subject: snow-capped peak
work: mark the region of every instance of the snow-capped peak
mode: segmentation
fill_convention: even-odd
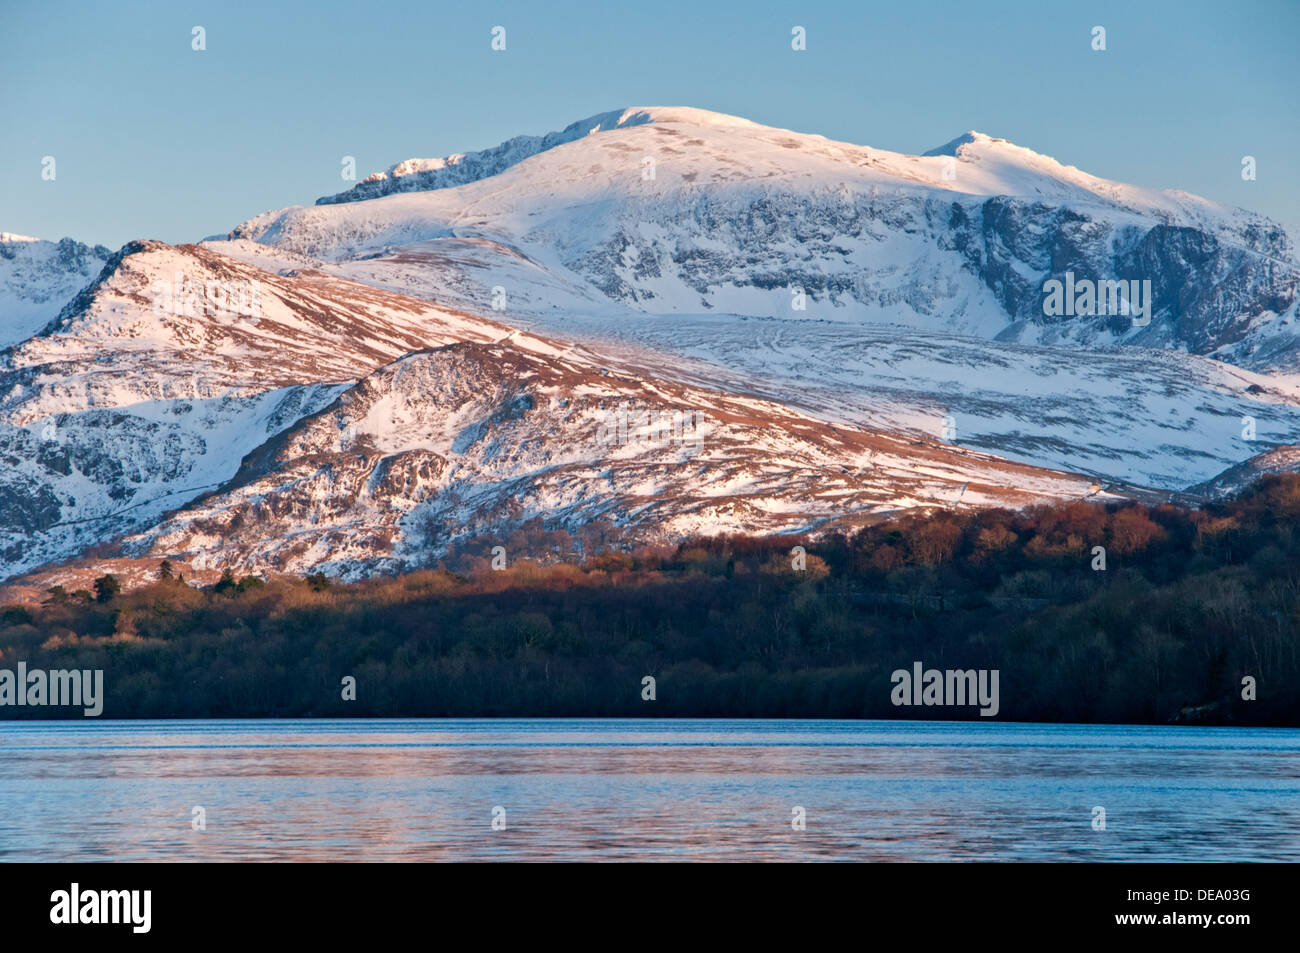
[[[1008,140],[995,138],[974,130],[970,130],[940,146],[923,153],[922,157],[958,156],[963,146],[974,145],[980,145],[994,143],[1012,145]]]
[[[1090,174],[1047,155],[1009,141],[971,130],[938,147],[922,154],[924,158],[951,157],[963,162],[978,164],[981,174],[990,178],[1009,194],[1031,195],[1043,191],[1046,182],[1115,200],[1136,202],[1145,207],[1150,205],[1152,196],[1142,194],[1150,191],[1109,181]]]
[[[372,173],[348,191],[318,199],[316,205],[337,204],[374,198],[398,192],[426,191],[462,185],[495,175],[535,155],[598,133],[658,123],[684,123],[702,127],[765,128],[746,119],[692,107],[629,107],[596,114],[570,124],[562,130],[539,136],[520,135],[488,149],[436,158],[408,158],[384,171]]]

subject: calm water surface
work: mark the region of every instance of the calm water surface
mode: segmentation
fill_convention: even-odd
[[[1272,729],[820,721],[614,720],[289,720],[0,723],[0,860],[704,860],[1300,860],[1300,730]],[[790,827],[795,805],[806,809],[807,830]],[[207,830],[192,830],[193,807],[205,808]],[[1106,810],[1106,831],[1091,827],[1095,805]],[[492,831],[493,808],[505,809],[506,830]]]

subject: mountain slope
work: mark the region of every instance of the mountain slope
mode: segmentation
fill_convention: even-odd
[[[1281,445],[1272,448],[1228,469],[1209,480],[1190,488],[1190,492],[1207,497],[1221,499],[1240,493],[1264,475],[1300,472],[1300,445]]]
[[[408,355],[370,375],[245,458],[232,482],[121,545],[126,558],[168,558],[200,570],[231,566],[241,571],[322,571],[347,577],[430,565],[454,543],[499,543],[532,518],[579,535],[594,524],[612,525],[627,539],[648,541],[722,532],[795,532],[850,524],[893,509],[956,504],[1022,506],[1038,500],[1082,497],[1094,492],[1086,478],[1025,467],[959,448],[856,428],[835,427],[769,402],[674,384],[642,374],[626,377],[582,354],[529,335],[514,335],[507,343],[452,345]]]
[[[392,166],[387,171],[372,174],[347,191],[318,199],[316,205],[337,204],[368,199],[401,192],[422,191],[459,185],[493,176],[534,155],[603,130],[644,124],[653,120],[646,111],[625,110],[601,114],[571,124],[563,130],[540,136],[517,136],[495,147],[481,151],[432,159],[410,159]]]
[[[0,353],[0,567],[0,577],[65,557],[149,523],[200,493],[218,487],[235,472],[241,457],[299,418],[329,403],[350,383],[390,360],[416,349],[461,340],[495,340],[509,332],[505,327],[311,271],[275,274],[198,247],[136,241],[112,256],[95,282],[74,298],[41,333]]]

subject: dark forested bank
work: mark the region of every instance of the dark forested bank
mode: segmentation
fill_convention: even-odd
[[[546,564],[520,559],[498,572],[482,566],[462,575],[439,569],[346,585],[323,578],[226,579],[215,587],[195,589],[163,569],[157,582],[123,592],[108,576],[91,592],[52,591],[42,607],[0,607],[0,673],[7,670],[103,669],[104,717],[441,716],[648,716],[976,718],[975,707],[894,707],[890,674],[920,661],[926,668],[998,671],[1001,720],[1300,724],[1300,477],[1268,477],[1236,501],[1210,508],[1106,506],[1082,502],[1026,512],[965,511],[910,518],[815,542],[786,540],[724,539]],[[0,706],[0,717],[80,717],[79,710]],[[654,700],[644,699],[646,675],[654,678]],[[355,700],[345,700],[349,679],[355,679]]]

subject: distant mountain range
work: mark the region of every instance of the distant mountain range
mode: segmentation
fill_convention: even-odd
[[[530,520],[576,532],[597,524],[618,527],[625,542],[721,532],[811,532],[880,519],[897,510],[954,505],[1019,507],[1039,500],[1219,493],[1259,453],[1261,469],[1288,467],[1300,417],[1299,262],[1287,231],[1264,217],[1186,195],[1107,182],[1005,141],[971,132],[919,157],[885,152],[688,108],[642,108],[601,114],[545,136],[522,136],[478,153],[404,161],[312,206],[269,211],[199,246],[134,241],[119,251],[0,234],[0,575],[36,583],[167,557],[195,573],[321,570],[350,578],[432,564],[453,544],[502,538]],[[1126,313],[1049,314],[1043,287],[1050,283],[1150,282],[1150,323]]]

